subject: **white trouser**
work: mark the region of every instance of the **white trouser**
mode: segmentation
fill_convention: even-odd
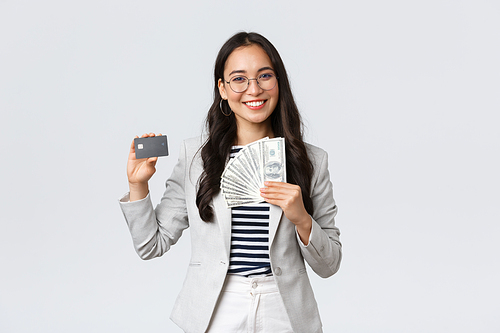
[[[207,333],[293,333],[291,325],[273,276],[249,278],[235,275],[227,275],[223,290],[220,296],[209,326]]]

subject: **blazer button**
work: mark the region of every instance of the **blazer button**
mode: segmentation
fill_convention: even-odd
[[[282,271],[280,267],[276,267],[274,271],[275,275],[280,276],[282,273]]]

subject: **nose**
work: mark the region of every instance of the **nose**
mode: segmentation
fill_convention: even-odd
[[[261,87],[258,84],[257,79],[249,79],[249,85],[246,91],[247,94],[252,95],[257,95],[261,93],[262,91]]]

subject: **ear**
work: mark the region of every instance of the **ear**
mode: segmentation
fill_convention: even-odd
[[[218,86],[219,92],[221,96],[224,100],[227,100],[227,95],[223,80],[222,82],[222,79],[219,79],[218,82]]]

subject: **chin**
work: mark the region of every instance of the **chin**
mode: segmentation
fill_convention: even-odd
[[[253,123],[258,124],[266,122],[270,117],[270,115],[261,115],[263,116],[253,117],[249,117],[249,119],[248,120]]]

